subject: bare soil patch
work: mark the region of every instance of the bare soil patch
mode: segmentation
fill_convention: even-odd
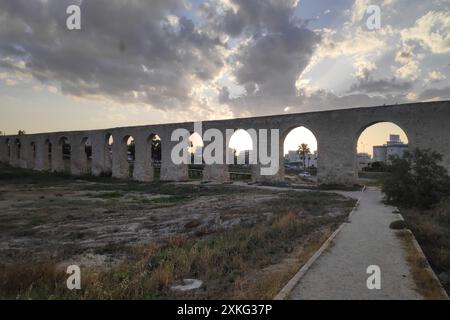
[[[271,298],[321,244],[321,239],[326,238],[347,216],[355,201],[332,193],[257,190],[230,185],[151,183],[141,183],[103,178],[79,178],[28,171],[2,166],[0,172],[0,298],[133,298]],[[83,289],[76,292],[65,289],[65,265],[77,264],[82,267]],[[200,278],[205,284],[199,290],[185,294],[171,292],[170,286],[184,278]]]

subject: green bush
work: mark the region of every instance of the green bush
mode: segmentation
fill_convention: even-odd
[[[428,149],[416,149],[411,152],[405,152],[403,158],[395,157],[391,157],[391,164],[387,167],[389,174],[383,181],[381,190],[385,193],[387,202],[406,207],[429,208],[440,201],[445,196],[450,194],[450,179],[445,168],[439,165],[442,160],[442,155]]]
[[[389,227],[394,230],[399,230],[406,229],[407,227],[407,225],[405,221],[401,220],[396,220],[391,223]]]

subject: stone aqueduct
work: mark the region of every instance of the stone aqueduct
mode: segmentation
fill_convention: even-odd
[[[408,137],[410,148],[430,148],[443,155],[443,165],[450,171],[450,101],[359,108],[247,118],[203,122],[203,131],[212,128],[219,129],[225,135],[225,129],[280,129],[280,159],[283,154],[283,140],[294,127],[304,126],[313,132],[318,142],[318,182],[325,184],[353,184],[357,177],[356,149],[359,136],[367,127],[380,122],[393,122],[403,129]],[[58,172],[64,170],[62,140],[67,139],[71,146],[70,168],[73,175],[82,175],[88,172],[93,175],[99,175],[110,171],[115,178],[128,178],[127,143],[128,137],[133,136],[135,143],[135,157],[133,179],[140,181],[153,181],[153,166],[151,154],[151,138],[157,134],[161,139],[161,162],[160,181],[182,181],[188,179],[188,165],[173,165],[170,154],[173,146],[178,143],[170,141],[172,131],[182,127],[194,133],[194,123],[180,123],[113,128],[98,130],[61,132],[0,136],[0,161],[9,163],[13,166],[38,170]],[[229,180],[228,165],[204,165],[203,179],[210,181],[225,181]],[[284,168],[282,164],[276,176],[258,176],[259,170],[252,170],[252,179],[257,181],[262,179],[276,181],[284,179]],[[85,151],[85,142],[89,138],[92,148],[91,170],[87,171],[87,159]],[[108,139],[112,134],[114,142],[109,150]],[[51,158],[47,155],[51,143]]]

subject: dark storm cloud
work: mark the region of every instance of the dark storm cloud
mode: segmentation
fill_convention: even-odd
[[[441,100],[450,99],[450,86],[442,88],[430,88],[423,91],[419,96],[419,100],[423,101],[432,100]]]
[[[377,80],[370,78],[363,79],[359,79],[358,83],[352,85],[349,91],[355,93],[355,92],[373,94],[371,93],[376,93],[383,94],[397,92],[403,92],[412,88],[413,86],[411,82],[399,82],[396,78],[386,79],[381,79]]]
[[[134,97],[140,102],[148,103],[159,108],[181,107],[189,103],[192,86],[199,81],[208,81],[217,75],[224,64],[219,49],[222,45],[218,39],[207,35],[196,27],[192,21],[181,16],[178,25],[173,27],[166,18],[168,14],[178,15],[183,8],[180,1],[168,0],[137,1],[105,0],[83,0],[81,7],[82,30],[70,31],[66,29],[66,8],[75,1],[59,0],[37,1],[15,0],[0,2],[0,58],[4,67],[14,68],[16,61],[26,61],[26,71],[40,81],[58,84],[65,93],[78,96],[89,95],[104,95],[120,101],[128,101]]]
[[[207,4],[202,7],[202,12],[218,34],[225,34],[231,37],[239,36],[248,41],[236,54],[231,57],[230,61],[237,84],[245,88],[247,92],[244,96],[232,99],[223,99],[224,88],[220,93],[221,101],[225,101],[236,111],[241,111],[238,106],[245,104],[248,112],[259,114],[274,111],[263,108],[271,100],[269,109],[281,110],[290,102],[296,99],[296,89],[295,84],[299,76],[308,64],[316,46],[320,41],[320,36],[306,27],[304,23],[294,16],[297,1],[288,0],[279,1],[269,0],[232,0],[231,4],[235,7],[224,11],[214,11],[214,8]],[[265,103],[259,103],[260,99]]]
[[[200,85],[219,87],[215,80],[223,73],[231,76],[226,83],[236,81],[231,85],[217,89],[217,102],[228,105],[235,115],[256,115],[280,113],[288,106],[290,112],[407,102],[404,92],[412,90],[412,83],[399,81],[393,78],[371,79],[369,73],[354,84],[343,97],[324,90],[305,93],[297,90],[295,83],[310,62],[322,38],[295,16],[297,0],[229,0],[234,8],[224,7],[217,1],[208,1],[199,6],[200,17],[194,21],[184,16],[186,12],[182,0],[81,0],[82,31],[70,31],[66,29],[66,8],[76,0],[0,0],[0,70],[23,75],[30,74],[39,81],[60,87],[63,93],[76,96],[102,96],[121,102],[140,102],[167,111],[195,106],[201,109],[221,108],[203,97],[197,98],[192,95],[192,89]],[[430,89],[419,94],[420,100],[448,96],[444,90]],[[245,93],[236,98],[235,84]],[[167,15],[178,16],[176,25]],[[401,58],[410,58],[407,52]]]
[[[408,102],[404,94],[388,95],[383,96],[379,95],[372,96],[365,94],[355,94],[338,95],[326,90],[318,90],[307,96],[273,97],[257,95],[249,97],[243,97],[239,99],[233,99],[228,103],[232,103],[237,115],[246,115],[246,111],[254,109],[256,114],[278,114],[283,112],[284,108],[289,107],[285,112],[296,113],[357,107],[364,107],[402,103]],[[259,107],[256,111],[254,106]],[[260,113],[257,111],[264,111]]]
[[[236,77],[240,85],[257,85],[259,89],[262,93],[273,95],[296,95],[295,83],[301,73],[308,64],[313,53],[313,49],[319,38],[312,32],[304,28],[295,26],[292,26],[281,33],[269,34],[258,38],[237,57],[240,65],[236,70]]]

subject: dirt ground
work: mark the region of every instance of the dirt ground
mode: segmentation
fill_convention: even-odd
[[[199,181],[183,184],[154,182],[148,183],[115,180],[110,178],[92,178],[78,179],[68,176],[34,172],[0,166],[0,264],[6,266],[31,257],[52,257],[62,266],[73,264],[90,267],[101,267],[117,265],[126,260],[133,248],[146,244],[163,245],[183,237],[198,243],[237,228],[247,227],[251,237],[252,227],[273,221],[280,212],[294,214],[305,227],[304,236],[286,243],[276,238],[273,243],[287,252],[272,252],[273,258],[253,272],[263,277],[274,270],[287,269],[291,274],[296,271],[299,262],[307,258],[302,252],[311,253],[350,211],[354,201],[338,195],[329,193],[258,190],[226,184],[222,185],[204,184]],[[283,283],[277,283],[273,290],[277,290]],[[245,279],[255,279],[259,277],[250,276]],[[309,241],[315,245],[308,247]],[[284,279],[290,275],[283,274]],[[244,239],[245,246],[249,241]]]
[[[140,243],[159,242],[181,234],[200,236],[229,228],[240,223],[253,222],[273,214],[264,208],[264,202],[278,198],[276,194],[259,193],[246,190],[245,195],[240,193],[209,195],[193,194],[189,196],[180,196],[161,193],[145,193],[133,191],[113,192],[102,189],[102,184],[85,181],[74,181],[62,185],[43,187],[30,185],[4,184],[0,187],[0,226],[1,230],[0,255],[1,260],[5,261],[24,254],[55,253],[69,257],[78,253],[105,254],[112,258],[117,258],[115,254],[121,246],[129,246]]]

